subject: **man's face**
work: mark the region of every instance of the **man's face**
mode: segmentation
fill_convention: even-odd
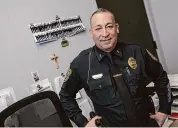
[[[103,13],[98,13],[93,16],[91,20],[91,27],[90,34],[97,47],[106,52],[109,52],[113,50],[117,43],[117,33],[119,33],[119,25],[115,23],[114,19],[112,14],[108,12],[101,12]]]

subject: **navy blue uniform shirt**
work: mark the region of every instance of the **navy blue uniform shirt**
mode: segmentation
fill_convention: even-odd
[[[108,57],[105,55],[107,54],[95,46],[81,52],[71,63],[64,82],[60,92],[60,99],[67,114],[70,119],[74,121],[77,125],[81,127],[85,126],[88,121],[82,114],[82,112],[77,103],[75,99],[77,93],[80,89],[84,88],[87,94],[92,101],[96,112],[105,122],[109,127],[116,126],[127,126],[127,118],[123,104],[114,82],[108,64]],[[172,95],[169,84],[169,81],[167,75],[159,61],[147,50],[138,45],[121,43],[118,42],[115,48],[112,52],[113,58],[115,62],[121,70],[123,79],[128,87],[134,101],[137,112],[138,119],[142,126],[146,126],[149,119],[149,112],[148,108],[149,104],[145,98],[147,97],[146,92],[146,87],[148,79],[154,82],[156,91],[158,95],[160,107],[158,111],[167,114],[171,114]],[[119,74],[115,77],[121,77]]]

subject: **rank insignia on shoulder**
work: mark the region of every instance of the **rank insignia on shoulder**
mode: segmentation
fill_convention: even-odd
[[[147,52],[153,60],[158,61],[156,57],[148,50],[146,49]]]
[[[128,60],[128,64],[132,69],[136,69],[137,68],[137,64],[135,59],[132,57],[131,56]]]
[[[66,82],[69,78],[72,73],[72,69],[68,69],[67,73],[66,74],[66,78],[65,76],[64,82]]]

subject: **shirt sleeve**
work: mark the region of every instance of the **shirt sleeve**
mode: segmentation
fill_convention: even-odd
[[[171,105],[173,101],[173,98],[169,82],[166,71],[165,72],[161,64],[157,59],[157,58],[152,55],[148,50],[144,49],[143,49],[145,60],[145,69],[146,73],[152,80],[155,86],[156,92],[159,98],[159,112],[161,112],[167,114],[171,114]]]
[[[60,100],[63,106],[65,111],[68,116],[76,125],[80,127],[84,127],[87,124],[88,120],[82,114],[82,112],[77,103],[75,99],[76,95],[77,92],[82,88],[80,83],[80,79],[76,69],[73,65],[72,63],[70,67],[70,68],[67,73],[63,84],[61,90],[59,94],[60,96]]]

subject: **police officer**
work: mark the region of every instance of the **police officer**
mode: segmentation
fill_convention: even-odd
[[[103,124],[110,127],[129,126],[162,126],[168,115],[171,111],[172,95],[169,85],[169,81],[167,77],[167,73],[163,70],[162,66],[154,56],[147,50],[138,45],[121,43],[117,41],[117,36],[119,32],[119,25],[115,21],[114,15],[109,11],[105,9],[99,9],[93,13],[90,20],[91,24],[90,34],[95,44],[92,48],[82,51],[71,63],[59,95],[60,95],[60,99],[66,112],[70,119],[74,121],[79,127],[96,127],[95,123],[97,119],[102,119]],[[97,115],[89,121],[82,115],[82,112],[75,99],[76,93],[83,88],[92,101]],[[159,111],[150,115],[149,105],[153,105],[150,101],[146,92],[146,82],[148,78],[154,82],[157,94],[158,94],[160,106]]]

